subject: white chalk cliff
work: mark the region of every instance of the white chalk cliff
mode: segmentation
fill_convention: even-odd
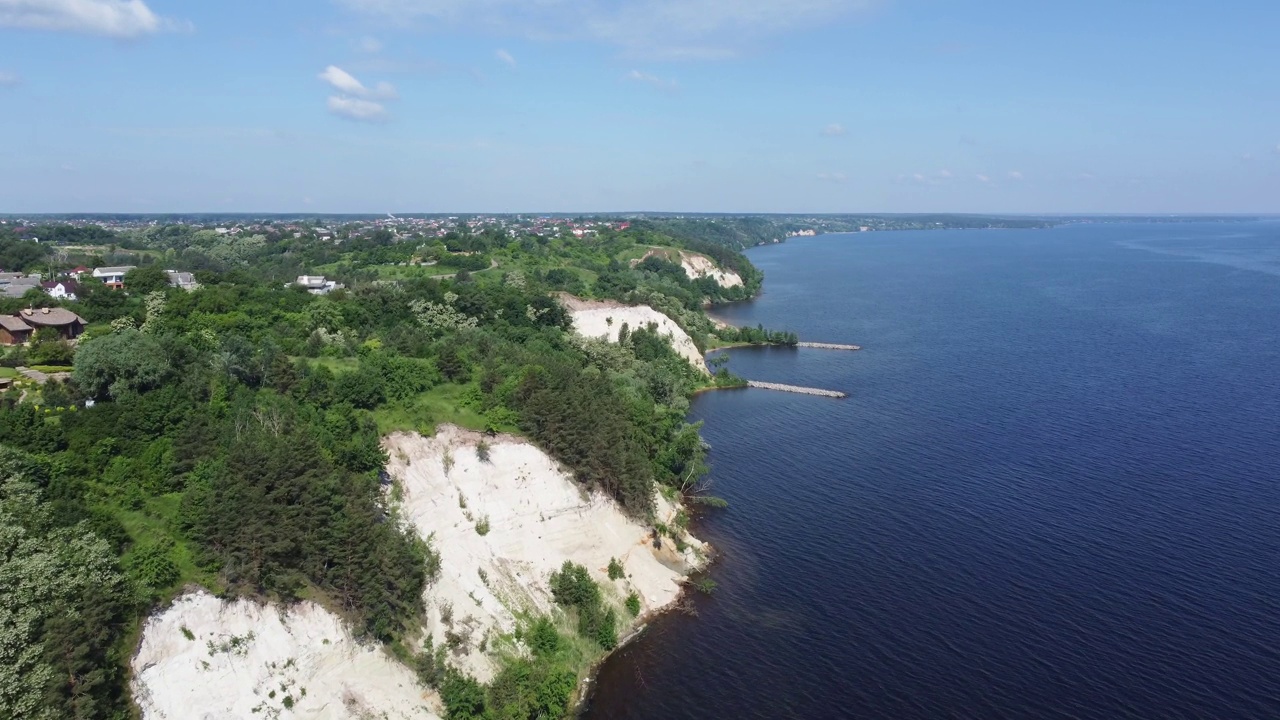
[[[742,278],[735,272],[723,269],[718,266],[709,258],[703,255],[685,252],[680,252],[680,263],[689,278],[695,280],[704,277],[712,277],[722,288],[737,287],[744,285]]]
[[[392,720],[435,720],[441,707],[435,693],[420,686],[414,673],[394,659],[377,643],[358,643],[341,619],[312,602],[302,602],[284,610],[273,604],[260,604],[247,600],[223,601],[203,591],[183,595],[168,608],[146,620],[140,646],[132,661],[134,698],[146,720],[219,720],[227,718],[299,718],[341,720],[374,717]]]
[[[387,469],[402,490],[401,515],[424,537],[430,537],[442,560],[439,577],[426,592],[427,628],[437,648],[447,644],[448,633],[465,640],[449,654],[451,662],[483,682],[489,680],[497,668],[493,648],[498,637],[516,630],[516,612],[552,613],[555,609],[548,578],[567,560],[585,566],[605,590],[606,599],[618,605],[632,591],[641,598],[642,614],[664,608],[678,600],[684,575],[702,562],[705,545],[685,535],[686,551],[678,553],[672,540],[664,537],[655,549],[652,528],[623,514],[615,500],[579,485],[549,456],[525,440],[503,436],[489,438],[445,424],[431,437],[399,432],[383,439],[390,458]],[[661,497],[657,499],[657,519],[670,525],[679,509]],[[625,578],[609,581],[606,568],[614,557],[624,566]],[[488,443],[488,462],[480,459],[476,447],[482,439]],[[629,622],[628,612],[618,614]]]
[[[626,516],[611,498],[578,485],[555,461],[529,442],[509,436],[489,437],[444,424],[433,437],[398,432],[383,439],[400,515],[440,554],[440,573],[424,592],[424,630],[438,647],[449,647],[448,661],[484,683],[497,671],[496,646],[516,629],[517,613],[557,613],[548,579],[567,560],[583,565],[603,587],[606,601],[618,606],[630,592],[638,593],[643,615],[666,608],[679,599],[683,577],[704,561],[708,547],[684,533],[682,553],[667,536],[655,541],[651,526]],[[419,684],[414,673],[377,644],[358,642],[340,618],[314,603],[302,602],[287,608],[244,600],[225,601],[199,590],[185,595],[146,621],[140,646],[132,661],[134,695],[145,720],[237,718],[375,718],[431,720],[444,713],[437,695]],[[679,507],[658,496],[655,520],[673,526]],[[615,557],[625,570],[625,578],[610,581],[606,568]],[[618,617],[631,626],[641,621],[622,609]],[[481,460],[477,447],[482,440],[488,444],[488,460]],[[506,649],[521,651],[508,640]]]
[[[579,300],[570,310],[574,331],[583,337],[603,338],[611,342],[618,342],[621,327],[625,323],[632,331],[654,324],[659,334],[667,337],[676,353],[688,360],[690,364],[705,373],[709,373],[703,356],[687,333],[669,317],[647,305],[627,306],[614,303],[594,303]]]

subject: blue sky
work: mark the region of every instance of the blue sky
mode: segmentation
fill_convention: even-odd
[[[356,212],[697,211],[746,212],[1280,212],[1280,2],[924,0],[165,0],[0,0],[0,212],[171,212],[206,211]]]

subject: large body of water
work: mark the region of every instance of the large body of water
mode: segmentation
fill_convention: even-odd
[[[730,368],[744,377],[849,391],[848,401],[751,390],[704,394],[693,405],[712,450],[714,490],[732,505],[702,517],[696,531],[723,551],[711,574],[720,589],[693,602],[697,615],[669,614],[604,664],[587,718],[1098,718],[1280,718],[1280,223],[1155,225],[1080,225],[1040,231],[936,231],[824,236],[749,251],[768,279],[761,299],[722,311],[730,322],[796,330],[804,339],[861,344],[863,352],[754,349],[733,351]]]

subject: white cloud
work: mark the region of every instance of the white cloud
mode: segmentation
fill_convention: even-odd
[[[377,102],[355,98],[332,96],[328,98],[327,106],[331,113],[338,116],[359,121],[374,122],[386,120],[388,116],[385,106]]]
[[[367,54],[376,54],[382,51],[384,47],[383,43],[375,37],[369,36],[364,36],[352,42],[353,47],[359,52]]]
[[[733,54],[736,49],[753,38],[832,21],[868,8],[881,0],[631,0],[627,2],[604,2],[600,0],[375,0],[337,0],[341,4],[361,13],[379,16],[398,24],[422,19],[500,34],[545,39],[589,40],[618,46],[629,54],[668,59],[714,58]]]
[[[15,73],[4,71],[0,71],[0,87],[11,87],[19,85],[22,81],[20,76]]]
[[[991,178],[984,174],[979,173],[974,176],[976,180],[982,183],[991,183]]]
[[[822,136],[832,137],[847,135],[847,130],[840,123],[832,123],[823,128],[821,132]]]
[[[849,179],[845,173],[835,172],[833,173],[820,173],[815,177],[819,180],[827,182],[840,183],[845,183]]]
[[[924,185],[940,185],[951,181],[954,176],[950,170],[946,169],[942,169],[928,174],[922,173],[900,174],[897,179],[900,182],[909,182],[913,184]]]
[[[498,49],[495,53],[496,58],[510,67],[514,69],[517,67],[517,62],[513,56],[505,49]]]
[[[648,85],[658,90],[665,92],[673,92],[679,89],[678,81],[665,79],[637,70],[633,70],[625,76],[628,80]]]
[[[0,0],[0,26],[36,30],[72,32],[122,38],[132,38],[164,31],[190,29],[189,23],[162,18],[154,13],[143,0]]]
[[[1025,180],[1025,177],[1021,171],[1012,170],[1007,173],[1007,177],[1012,180],[1019,181]]]
[[[1096,176],[1092,173],[1086,172],[1078,174],[1077,178],[1082,181],[1092,181],[1096,179]]]
[[[337,90],[347,95],[370,100],[390,100],[398,98],[398,94],[394,86],[386,82],[381,82],[373,88],[368,88],[355,77],[338,67],[329,65],[318,77],[329,84]]]

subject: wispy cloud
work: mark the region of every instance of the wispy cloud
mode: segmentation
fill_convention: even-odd
[[[987,184],[991,182],[991,178],[984,174],[979,173],[974,176],[974,179],[981,183]]]
[[[835,183],[844,183],[849,179],[845,173],[837,172],[828,173],[824,172],[817,175],[816,178],[821,181]]]
[[[15,73],[0,70],[0,88],[7,87],[13,87],[21,84],[22,80],[20,76]]]
[[[366,86],[352,75],[336,66],[329,65],[318,77],[340,92],[354,97],[370,100],[389,100],[398,98],[398,94],[394,86],[386,82],[381,82],[372,88]]]
[[[364,36],[353,41],[352,46],[359,52],[367,54],[376,54],[381,52],[384,47],[383,43],[377,38],[370,36]]]
[[[504,35],[546,39],[588,40],[617,46],[627,54],[668,59],[703,59],[730,56],[752,39],[835,20],[866,9],[880,0],[631,0],[627,2],[603,2],[596,0],[370,0],[336,0],[351,9],[399,23],[424,20]]]
[[[664,79],[638,70],[633,70],[625,76],[627,80],[647,85],[660,91],[667,92],[674,92],[678,90],[679,86],[677,81],[668,79]]]
[[[384,105],[377,102],[355,98],[335,96],[330,96],[327,101],[328,110],[335,115],[353,120],[368,122],[379,122],[388,119],[388,113]]]
[[[912,173],[899,175],[897,179],[900,182],[922,185],[940,185],[951,181],[954,176],[950,170],[946,169],[941,169],[932,173]]]
[[[1007,173],[1007,177],[1011,180],[1018,181],[1025,181],[1025,176],[1021,171],[1015,170],[1011,170]]]
[[[166,31],[177,31],[191,28],[191,23],[161,17],[153,12],[143,0],[0,0],[0,27],[80,33],[120,38],[133,38]]]
[[[517,61],[506,49],[498,49],[495,53],[495,57],[500,61],[513,69],[517,68]]]
[[[822,135],[828,137],[835,137],[847,135],[847,129],[842,125],[838,123],[833,123],[824,127],[821,132]]]

